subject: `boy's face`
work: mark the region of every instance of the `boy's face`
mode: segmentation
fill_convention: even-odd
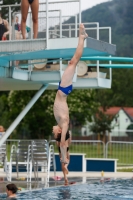
[[[4,132],[4,130],[3,126],[0,126],[0,132]]]

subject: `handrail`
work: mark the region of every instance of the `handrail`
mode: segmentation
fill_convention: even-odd
[[[81,0],[75,0],[59,1],[50,1],[49,3],[49,0],[44,1],[46,2],[39,3],[39,5],[43,5],[46,4],[46,20],[47,18],[46,22],[47,20],[46,27],[47,27],[46,29],[47,35],[46,33],[47,41],[47,49],[48,47],[49,38],[48,35],[48,26],[49,28],[48,22],[49,16],[48,12],[49,14],[49,8],[48,10],[49,4],[53,4],[57,3],[61,4],[59,3],[68,3],[79,2],[79,21],[81,21]],[[20,4],[10,4],[8,5],[4,5],[0,6],[2,8],[8,8],[9,10],[9,25],[11,28],[11,9],[14,7],[19,7],[22,5]],[[9,40],[11,40],[11,34],[9,34]],[[61,11],[60,13],[60,19],[61,17]],[[41,12],[40,10],[39,12]]]

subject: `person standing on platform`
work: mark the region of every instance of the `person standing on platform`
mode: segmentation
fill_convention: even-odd
[[[3,40],[7,40],[7,35],[9,35],[9,25],[7,20],[2,19],[2,15],[0,11],[0,41]]]
[[[29,9],[30,6],[31,8],[32,15],[33,25],[33,31],[34,35],[33,37],[34,39],[37,38],[38,32],[38,18],[39,4],[39,0],[21,0],[21,13],[22,17],[21,22],[21,28],[23,39],[26,39],[26,22]]]
[[[67,153],[66,137],[67,131],[68,133],[69,121],[69,111],[67,103],[67,97],[72,91],[72,82],[73,78],[76,68],[76,66],[79,61],[83,51],[84,45],[84,41],[88,36],[85,31],[84,25],[82,24],[80,24],[79,29],[79,39],[77,48],[75,53],[64,72],[60,82],[59,83],[58,91],[57,91],[54,103],[53,112],[54,110],[54,115],[58,125],[53,129],[53,133],[56,134],[61,133],[61,140],[60,144],[61,156],[62,160],[60,161],[65,164],[68,164],[66,153]]]

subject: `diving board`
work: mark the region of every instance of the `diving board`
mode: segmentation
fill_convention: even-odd
[[[58,82],[61,80],[62,73],[63,75],[62,67],[59,68],[59,70],[51,71],[47,71],[43,70],[37,71],[32,70],[33,66],[31,62],[32,60],[47,59],[54,59],[59,61],[60,59],[69,61],[73,56],[75,52],[78,42],[78,38],[56,38],[54,39],[49,39],[49,44],[47,49],[47,43],[45,39],[12,41],[1,42],[0,48],[1,52],[0,59],[0,71],[3,73],[0,73],[0,79],[1,83],[0,90],[38,90],[41,86],[45,84],[49,84],[48,89],[57,89]],[[116,49],[116,45],[111,44],[101,41],[88,37],[84,43],[84,48],[82,56],[87,58],[99,55],[100,56],[106,56],[115,55]],[[89,78],[79,77],[75,74],[73,84],[75,89],[79,89],[84,88],[82,89],[93,88],[111,88],[111,78],[107,79],[99,76],[101,72],[97,72],[99,73],[94,77]],[[30,61],[30,70],[28,65],[26,69],[16,68],[9,63],[17,60],[26,60]]]

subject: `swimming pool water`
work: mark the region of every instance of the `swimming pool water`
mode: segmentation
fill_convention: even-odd
[[[69,186],[56,187],[44,189],[37,191],[29,191],[24,193],[20,193],[16,196],[18,196],[17,200],[61,200],[65,199],[70,200],[114,200],[133,200],[133,180],[131,179],[129,180],[125,179],[116,179],[118,180],[113,180],[107,181],[103,183],[99,182],[82,184],[77,184]],[[4,195],[0,195],[0,200],[6,199],[5,193]]]

